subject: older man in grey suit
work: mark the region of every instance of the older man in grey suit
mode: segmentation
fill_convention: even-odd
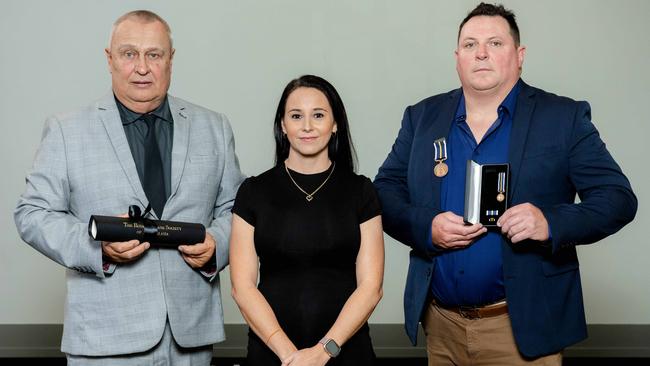
[[[32,170],[26,178],[27,185],[15,211],[16,224],[23,240],[48,257],[66,267],[67,291],[62,349],[67,354],[68,364],[153,365],[208,365],[212,356],[212,344],[225,339],[218,273],[227,265],[232,203],[242,178],[234,150],[233,134],[225,116],[168,95],[173,54],[170,28],[164,20],[147,10],[126,13],[115,22],[106,54],[112,78],[112,93],[78,111],[54,116],[47,120],[42,139]],[[120,215],[132,204],[152,207],[153,217],[165,220],[199,222],[207,227],[204,243],[178,246],[178,250],[162,249],[136,241],[112,243],[93,241],[86,232],[90,215]]]

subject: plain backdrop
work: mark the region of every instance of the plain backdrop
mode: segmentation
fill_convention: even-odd
[[[22,242],[16,232],[12,213],[39,143],[44,119],[50,114],[78,109],[110,91],[110,79],[104,54],[112,22],[125,12],[141,8],[153,10],[170,22],[176,51],[170,93],[228,115],[233,125],[241,168],[246,175],[256,175],[273,165],[272,121],[281,91],[289,80],[307,72],[323,76],[335,85],[346,104],[359,159],[359,173],[373,178],[396,137],[404,108],[426,97],[459,87],[453,54],[459,22],[478,1],[387,0],[329,1],[110,1],[88,0],[45,1],[11,0],[0,3],[0,157],[1,161],[0,218],[0,324],[62,323],[65,291],[64,269]],[[650,129],[649,120],[650,0],[562,0],[509,0],[504,4],[515,11],[527,51],[522,78],[530,84],[555,93],[591,102],[593,120],[609,149],[631,181],[640,203],[636,220],[611,238],[579,249],[588,323],[650,324],[650,246],[648,242],[649,218],[645,203],[650,191],[648,166]],[[384,297],[371,318],[372,323],[403,323],[402,297],[408,261],[407,247],[387,237]],[[227,268],[221,278],[226,323],[244,322],[230,295],[230,281]]]

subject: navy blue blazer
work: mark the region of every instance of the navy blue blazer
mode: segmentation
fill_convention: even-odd
[[[524,356],[533,357],[554,353],[587,337],[576,245],[594,243],[616,232],[633,219],[636,213],[637,201],[629,182],[606,148],[591,120],[589,104],[558,96],[530,86],[522,82],[512,126],[508,158],[511,166],[511,179],[509,185],[509,206],[528,202],[541,209],[550,226],[552,239],[544,243],[531,240],[513,244],[504,237],[502,246],[505,289],[513,331],[518,348]],[[428,300],[431,277],[439,249],[430,250],[428,243],[433,217],[440,213],[440,179],[433,174],[434,161],[433,140],[447,136],[462,92],[458,90],[430,97],[406,109],[398,136],[387,158],[381,167],[374,182],[383,207],[383,226],[387,234],[412,248],[404,297],[405,327],[412,344],[417,344],[417,328]],[[581,203],[575,203],[576,193]]]

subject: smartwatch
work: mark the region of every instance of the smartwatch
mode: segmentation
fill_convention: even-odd
[[[325,337],[318,342],[318,343],[322,344],[324,349],[329,356],[333,358],[337,357],[339,354],[341,350],[340,346],[332,339]]]

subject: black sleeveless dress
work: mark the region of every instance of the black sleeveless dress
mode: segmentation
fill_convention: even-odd
[[[355,264],[360,245],[360,234],[359,225],[381,213],[380,204],[372,183],[368,178],[335,168],[330,178],[314,196],[312,201],[307,201],[304,194],[296,187],[285,170],[284,165],[280,164],[258,176],[246,179],[240,188],[232,211],[255,227],[254,240],[260,263],[260,279],[258,288],[272,308],[282,328],[298,349],[314,346],[333,325],[343,306],[356,287]],[[343,345],[339,357],[330,360],[327,365],[373,365],[375,357],[366,323],[360,330]],[[248,366],[281,365],[280,360],[253,332],[249,330],[248,355]],[[326,180],[330,172],[331,167],[326,172],[308,175],[290,171],[292,177],[301,188],[310,193]]]

